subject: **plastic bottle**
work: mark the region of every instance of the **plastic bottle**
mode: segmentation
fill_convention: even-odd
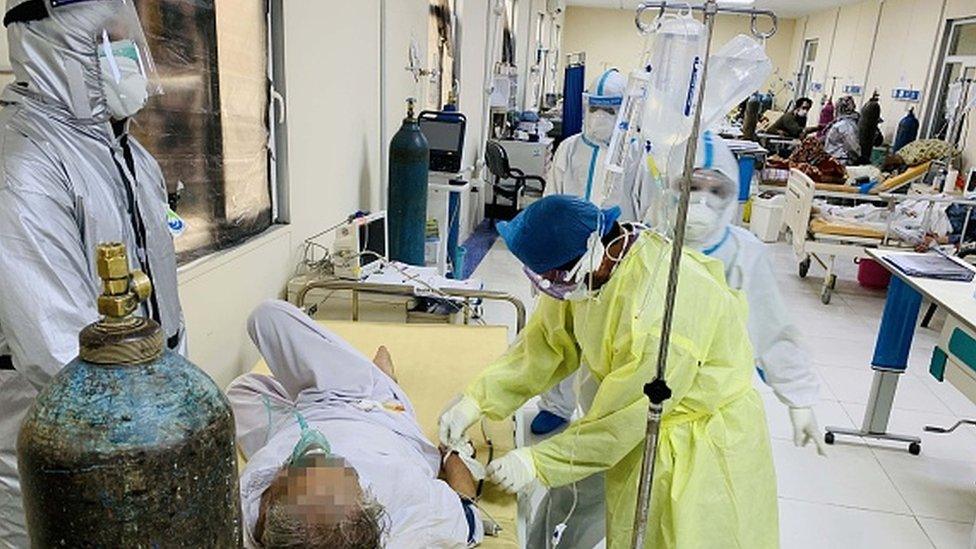
[[[659,26],[655,33],[650,60],[650,75],[641,128],[641,138],[655,165],[651,173],[667,170],[667,162],[672,148],[687,140],[691,131],[703,60],[705,30],[703,24],[689,15],[666,15],[658,19]]]
[[[711,128],[716,124],[744,99],[760,89],[773,73],[773,66],[762,45],[753,38],[741,34],[736,36],[710,56],[703,111],[702,128],[706,129]]]

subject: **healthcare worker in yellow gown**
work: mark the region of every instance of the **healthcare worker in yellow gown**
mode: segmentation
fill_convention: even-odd
[[[524,264],[526,273],[543,294],[531,319],[509,351],[480,375],[440,418],[440,442],[451,446],[464,439],[466,430],[484,416],[497,421],[512,415],[523,403],[553,386],[586,364],[598,387],[586,415],[542,443],[512,451],[489,465],[489,478],[511,492],[524,492],[537,480],[549,488],[567,485],[599,472],[606,471],[607,546],[612,549],[630,546],[648,405],[642,386],[654,377],[671,246],[661,235],[617,222],[618,208],[605,210],[577,197],[554,194],[535,203],[498,230],[515,256]],[[762,400],[752,386],[753,354],[746,328],[747,308],[744,296],[726,286],[722,264],[690,249],[683,255],[669,354],[667,380],[674,395],[666,403],[655,470],[647,548],[777,548],[778,526],[776,485]]]

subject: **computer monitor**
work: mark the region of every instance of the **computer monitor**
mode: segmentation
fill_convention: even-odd
[[[456,112],[445,112],[425,111],[420,113],[419,120],[420,129],[428,141],[430,152],[430,171],[452,173],[460,172],[463,153],[466,119],[463,114]]]

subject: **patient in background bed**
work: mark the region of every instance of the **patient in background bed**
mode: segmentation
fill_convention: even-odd
[[[469,502],[475,491],[475,480],[457,454],[441,451],[428,441],[417,423],[411,403],[396,381],[392,360],[383,346],[372,361],[288,303],[272,300],[255,309],[248,322],[248,332],[274,375],[247,374],[234,381],[228,390],[237,425],[237,441],[248,461],[240,480],[247,547],[398,548],[462,548],[481,542],[484,530],[477,509]]]

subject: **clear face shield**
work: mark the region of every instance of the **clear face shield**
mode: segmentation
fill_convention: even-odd
[[[136,10],[132,0],[47,0],[49,16],[67,31],[82,29],[89,33],[97,48],[99,64],[108,107],[113,118],[122,119],[133,115],[140,110],[151,96],[162,94],[163,89]]]
[[[622,97],[601,97],[584,94],[584,107],[585,111],[584,126],[584,135],[595,144],[603,146],[609,146],[617,121],[618,115],[622,102]]]
[[[715,170],[707,169],[696,169],[692,177],[689,207],[686,229],[686,239],[690,245],[703,243],[711,236],[728,224],[727,211],[737,200],[737,190],[734,184],[723,174]]]

